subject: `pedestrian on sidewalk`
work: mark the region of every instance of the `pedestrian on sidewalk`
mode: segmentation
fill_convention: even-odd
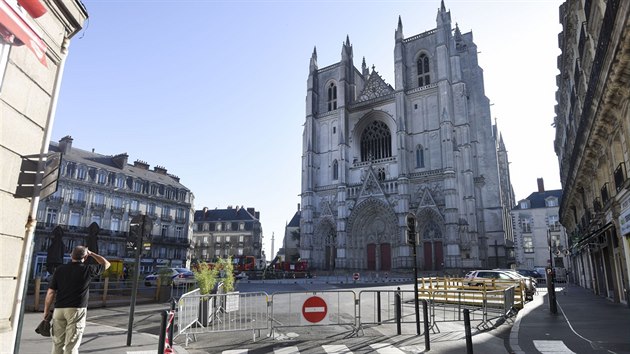
[[[44,313],[45,317],[54,304],[52,331],[53,344],[51,354],[79,354],[78,350],[85,327],[89,294],[89,286],[92,279],[99,276],[110,267],[110,261],[82,246],[76,246],[72,252],[71,257],[71,263],[60,266],[55,270],[46,295]],[[89,257],[93,258],[98,264],[86,264]]]

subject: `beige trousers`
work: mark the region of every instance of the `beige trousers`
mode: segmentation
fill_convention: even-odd
[[[86,320],[87,308],[55,308],[54,310],[52,322],[52,337],[53,345],[51,353],[54,354],[77,354],[79,353],[78,349],[80,345],[85,326]]]

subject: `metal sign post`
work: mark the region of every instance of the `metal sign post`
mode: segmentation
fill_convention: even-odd
[[[131,347],[133,321],[138,287],[140,276],[140,260],[143,249],[143,241],[146,235],[150,234],[152,227],[152,220],[145,215],[140,214],[133,217],[130,223],[129,232],[130,236],[135,236],[135,249],[136,253],[135,262],[135,278],[133,281],[131,299],[129,318],[128,326],[127,341],[126,345]]]

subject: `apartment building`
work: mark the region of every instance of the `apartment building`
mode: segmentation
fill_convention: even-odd
[[[561,5],[559,17],[563,30],[557,37],[561,52],[558,63],[556,116],[554,122],[556,128],[555,151],[559,160],[563,197],[560,207],[560,221],[569,234],[573,267],[579,284],[612,301],[628,303],[630,276],[628,270],[630,259],[630,180],[627,173],[630,160],[630,89],[630,2],[619,0],[568,0]]]
[[[166,168],[157,165],[151,170],[149,164],[138,160],[129,165],[127,153],[109,156],[72,147],[73,138],[66,136],[59,141],[50,143],[49,153],[61,155],[59,182],[57,192],[39,202],[32,275],[45,275],[46,252],[53,239],[53,230],[57,225],[62,228],[65,253],[69,254],[75,245],[87,245],[88,226],[95,222],[100,228],[98,235],[98,252],[111,260],[118,260],[129,265],[135,264],[135,252],[126,247],[130,221],[135,215],[146,214],[152,222],[151,235],[143,242],[140,271],[144,273],[161,266],[181,267],[187,265],[192,225],[193,195],[190,190],[181,184],[178,177],[168,173]]]

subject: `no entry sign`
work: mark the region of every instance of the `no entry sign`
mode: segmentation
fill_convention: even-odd
[[[324,299],[320,297],[316,296],[311,296],[304,301],[302,308],[302,312],[303,318],[307,321],[311,323],[318,323],[325,319],[327,314],[327,305]]]

